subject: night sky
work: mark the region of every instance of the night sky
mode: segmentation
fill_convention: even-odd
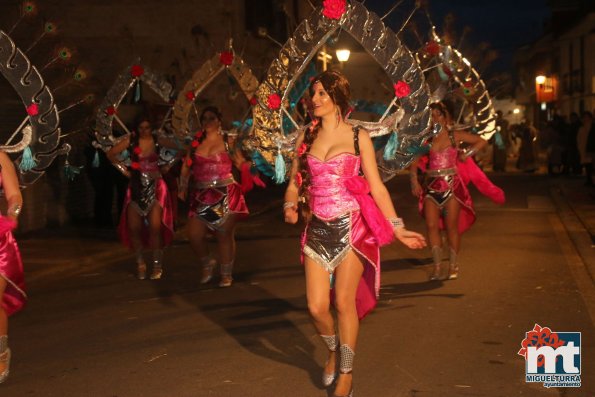
[[[473,29],[466,36],[462,49],[484,42],[489,42],[492,48],[499,52],[499,58],[491,67],[498,71],[510,71],[515,50],[521,46],[532,42],[542,34],[544,25],[550,15],[550,11],[546,0],[501,0],[497,1],[473,0],[435,0],[429,2],[430,15],[440,34],[445,15],[452,12],[455,16],[454,27],[455,32],[461,34],[466,25]],[[381,16],[385,14],[395,2],[394,0],[367,0],[364,4],[371,10]],[[412,10],[413,1],[405,1],[402,6],[387,20],[389,26],[396,31],[399,18],[403,19],[403,14],[400,10]],[[424,14],[418,13],[418,20]]]

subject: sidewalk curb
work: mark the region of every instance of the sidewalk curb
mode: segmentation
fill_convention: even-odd
[[[560,219],[578,254],[590,278],[590,280],[595,286],[595,251],[591,234],[587,229],[568,201],[559,187],[550,187],[550,193]]]

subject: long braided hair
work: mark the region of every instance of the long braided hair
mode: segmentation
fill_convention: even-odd
[[[314,78],[309,87],[309,92],[311,99],[314,95],[314,84],[320,83],[333,102],[337,107],[337,123],[346,117],[350,110],[350,88],[349,83],[345,76],[339,72],[335,71],[325,71]],[[321,122],[320,118],[312,117],[312,124],[305,132],[303,142],[305,146],[305,150],[300,150],[301,154],[298,158],[298,167],[297,184],[299,188],[299,195],[302,199],[302,215],[307,222],[311,219],[311,210],[309,204],[309,188],[311,184],[310,171],[308,166],[307,157],[321,127]]]

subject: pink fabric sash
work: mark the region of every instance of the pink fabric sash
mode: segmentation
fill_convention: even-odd
[[[361,213],[368,227],[380,246],[384,246],[390,244],[394,239],[394,232],[391,224],[384,216],[369,193],[370,189],[369,184],[366,179],[357,175],[345,180],[345,185],[349,191],[357,201],[360,207]]]
[[[17,244],[11,232],[16,226],[16,222],[6,217],[0,216],[0,275],[7,281],[7,285],[3,295],[1,304],[8,316],[13,314],[22,309],[26,300],[23,265]]]

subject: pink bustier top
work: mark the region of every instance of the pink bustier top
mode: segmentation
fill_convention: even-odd
[[[220,180],[228,179],[233,177],[232,172],[232,162],[228,152],[220,152],[209,156],[205,156],[194,154],[194,161],[192,167],[193,179],[198,182],[210,182]]]
[[[440,151],[430,151],[429,156],[429,169],[434,170],[456,168],[457,164],[458,150],[454,147],[450,146]]]
[[[311,184],[309,188],[310,198],[310,207],[313,213],[318,217],[322,219],[331,219],[350,211],[359,210],[359,205],[356,199],[349,191],[345,185],[346,180],[358,175],[360,167],[360,157],[350,153],[345,152],[335,156],[326,161],[322,161],[311,155],[308,155],[307,159],[310,172]]]
[[[139,171],[143,173],[159,172],[158,161],[159,157],[157,153],[153,152],[147,156],[139,156],[138,162],[140,167],[139,166]]]

